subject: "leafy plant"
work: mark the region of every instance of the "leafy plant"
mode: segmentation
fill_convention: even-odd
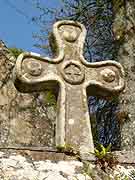
[[[99,159],[103,159],[107,154],[110,150],[111,148],[111,144],[110,144],[106,147],[105,147],[101,144],[99,144],[99,148],[95,149],[93,154]]]
[[[95,155],[96,159],[96,163],[100,165],[101,169],[105,171],[106,167],[110,167],[111,168],[118,163],[117,158],[111,151],[110,153],[111,148],[111,144],[110,144],[106,147],[105,147],[101,144],[99,144],[99,148],[95,149],[93,154]]]

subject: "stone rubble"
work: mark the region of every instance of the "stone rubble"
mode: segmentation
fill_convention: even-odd
[[[51,162],[50,160],[42,161],[29,161],[28,159],[21,155],[18,155],[14,153],[9,156],[10,157],[5,157],[6,154],[2,152],[0,152],[0,179],[3,180],[46,180],[72,180],[90,180],[91,178],[86,175],[84,175],[81,171],[83,167],[83,163],[78,161],[67,161]],[[80,169],[80,172],[77,171],[77,169]]]
[[[60,161],[42,160],[38,161],[33,160],[30,156],[24,156],[24,155],[13,152],[0,152],[0,180],[103,180],[124,180],[126,179],[131,180],[135,180],[135,166],[133,165],[121,165],[119,164],[115,166],[111,169],[106,168],[106,172],[102,171],[98,164],[97,165],[90,163],[89,164],[89,170],[85,168],[85,164],[81,162],[76,160]]]

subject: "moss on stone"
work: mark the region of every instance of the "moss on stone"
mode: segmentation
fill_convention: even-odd
[[[17,58],[23,51],[23,50],[18,48],[12,47],[13,48],[8,48],[11,54],[17,59]]]
[[[57,104],[56,99],[56,97],[54,93],[50,90],[48,91],[46,91],[45,95],[44,99],[45,97],[45,104],[48,105],[56,107],[56,102]]]

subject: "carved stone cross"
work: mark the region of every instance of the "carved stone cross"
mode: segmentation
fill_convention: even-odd
[[[124,82],[123,78],[124,74],[123,70],[120,64],[116,62],[112,61],[107,61],[92,63],[86,61],[83,56],[83,47],[86,34],[86,30],[84,26],[78,22],[70,21],[60,21],[55,23],[53,27],[53,34],[52,38],[54,41],[52,45],[55,49],[56,58],[43,57],[37,54],[31,53],[24,53],[19,56],[16,63],[14,77],[15,81],[15,85],[19,91],[24,92],[42,91],[46,89],[53,89],[58,93],[57,108],[56,131],[56,146],[63,146],[66,144],[68,144],[82,152],[93,151],[94,147],[90,123],[89,114],[87,103],[87,95],[100,95],[104,96],[117,95],[124,87]]]

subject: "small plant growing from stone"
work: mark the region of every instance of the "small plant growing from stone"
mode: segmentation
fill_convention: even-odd
[[[59,152],[62,152],[68,155],[72,155],[76,156],[79,155],[79,152],[72,147],[72,145],[68,144],[66,144],[62,146],[60,145],[56,147]]]
[[[110,153],[111,145],[110,143],[107,147],[105,147],[101,144],[100,143],[98,148],[95,148],[94,153],[93,153],[98,159],[102,159],[106,156],[109,151]]]
[[[111,144],[110,144],[106,147],[104,147],[101,143],[98,148],[93,151],[95,152],[91,154],[95,155],[96,159],[96,163],[101,166],[100,167],[100,168],[105,171],[106,168],[108,167],[112,168],[114,166],[118,163],[117,158],[111,151],[110,153],[111,148]]]
[[[50,90],[51,91],[46,91],[45,98],[44,96],[46,105],[53,106],[57,107],[56,106],[57,102],[56,103],[56,98],[53,92]]]
[[[24,50],[14,47],[10,47],[12,48],[8,48],[11,54],[17,59],[17,58],[23,51]]]

